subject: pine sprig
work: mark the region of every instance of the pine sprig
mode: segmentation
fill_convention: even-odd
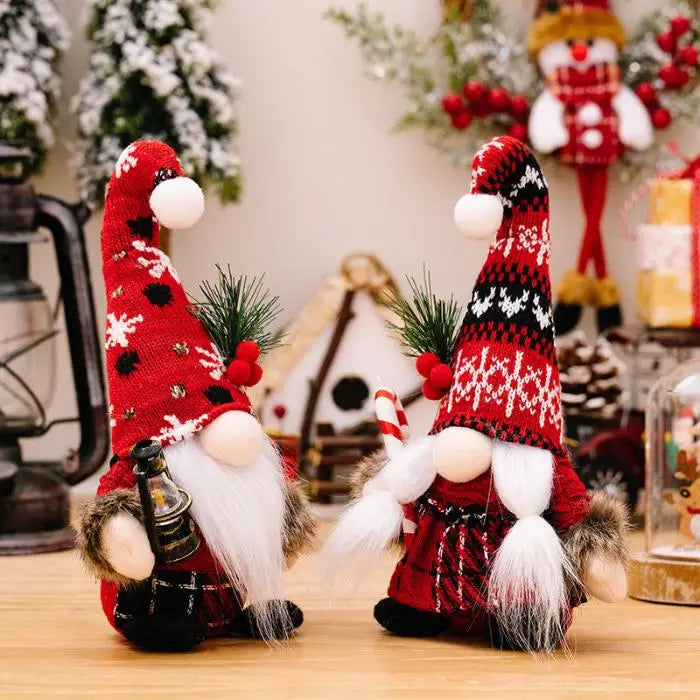
[[[244,340],[254,340],[258,345],[262,355],[282,345],[282,333],[268,330],[282,310],[278,296],[272,296],[268,289],[263,286],[264,275],[259,278],[243,276],[234,277],[228,265],[226,272],[217,264],[218,280],[213,283],[206,281],[199,286],[204,301],[193,300],[197,315],[217,348],[226,362],[234,359],[237,346]]]
[[[452,296],[447,300],[439,299],[432,291],[430,274],[424,270],[422,284],[411,277],[406,278],[410,287],[411,299],[394,297],[390,302],[390,307],[403,323],[399,324],[389,323],[390,329],[399,335],[410,356],[418,356],[425,352],[433,352],[443,363],[450,364],[459,333],[464,311],[463,307],[456,302]]]

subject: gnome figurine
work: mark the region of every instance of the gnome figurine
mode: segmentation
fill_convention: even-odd
[[[626,596],[625,506],[602,493],[590,497],[573,469],[564,445],[560,382],[556,363],[549,274],[549,204],[547,184],[535,159],[520,141],[504,136],[488,142],[474,157],[470,193],[461,198],[455,209],[456,222],[468,236],[493,239],[460,326],[439,330],[445,315],[438,302],[420,304],[429,334],[414,328],[404,334],[405,342],[431,337],[455,338],[451,349],[412,347],[420,373],[428,374],[426,396],[445,386],[431,434],[406,443],[387,460],[362,464],[354,484],[363,483],[362,495],[345,511],[326,545],[325,554],[332,567],[351,554],[376,554],[396,539],[404,523],[405,552],[391,578],[387,596],[374,607],[375,619],[392,634],[429,637],[450,630],[469,635],[483,635],[495,646],[545,652],[564,642],[574,609],[589,594],[611,602]],[[435,383],[445,371],[428,372],[430,364],[451,369],[451,381]],[[410,529],[406,529],[406,508],[411,507]],[[430,307],[438,310],[430,319]]]
[[[107,191],[102,234],[103,271],[107,301],[106,360],[109,387],[113,457],[98,486],[97,497],[83,511],[78,540],[85,566],[101,580],[101,603],[109,622],[132,643],[147,650],[186,651],[209,637],[234,635],[269,639],[289,636],[303,621],[302,610],[284,599],[283,574],[285,562],[307,544],[313,530],[306,503],[296,486],[284,479],[281,458],[254,416],[244,389],[229,370],[234,363],[227,364],[191,307],[169,258],[159,248],[159,225],[175,229],[191,227],[204,212],[204,198],[196,182],[184,176],[174,150],[162,142],[141,140],[128,146],[119,157]],[[172,493],[192,500],[181,540],[190,544],[188,551],[155,552],[145,510],[168,510],[164,478],[174,481]],[[159,468],[149,482],[153,503],[140,499],[136,484],[134,446],[155,446]],[[250,365],[249,376],[260,378],[255,343],[248,339],[241,354]]]
[[[528,128],[530,141],[541,153],[554,153],[562,163],[575,168],[586,221],[576,269],[567,272],[560,286],[554,316],[557,333],[566,333],[577,325],[584,305],[596,306],[598,329],[602,331],[621,323],[620,293],[606,266],[601,224],[606,197],[609,166],[620,156],[626,147],[643,151],[652,145],[653,126],[647,109],[634,92],[621,82],[618,51],[625,44],[625,32],[610,8],[609,0],[540,0],[536,17],[529,30],[528,49],[538,63],[547,85],[532,107]],[[585,276],[592,260],[596,279],[590,280]]]

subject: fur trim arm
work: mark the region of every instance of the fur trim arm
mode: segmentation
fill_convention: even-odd
[[[287,482],[285,488],[283,547],[284,556],[288,567],[292,564],[300,554],[309,549],[316,532],[316,524],[311,513],[308,501],[297,482]]]
[[[120,575],[109,563],[105,555],[102,540],[104,526],[110,518],[120,513],[128,513],[142,522],[142,511],[138,495],[134,491],[116,490],[88,501],[82,509],[76,543],[83,563],[87,571],[96,578],[124,584],[133,582]]]
[[[589,512],[585,520],[567,529],[561,536],[565,550],[575,572],[581,576],[587,563],[593,555],[602,556],[627,565],[629,554],[626,539],[628,527],[627,507],[618,499],[602,492],[593,492],[591,499]]]
[[[376,451],[363,459],[352,472],[349,479],[350,489],[350,496],[352,500],[357,500],[362,496],[364,487],[367,483],[376,477],[386,464],[388,460],[385,451],[382,449]]]

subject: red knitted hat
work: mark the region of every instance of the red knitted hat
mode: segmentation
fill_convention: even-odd
[[[576,40],[594,38],[608,38],[621,47],[626,41],[624,29],[611,9],[609,0],[539,0],[535,17],[528,34],[527,43],[530,53],[535,55],[545,46],[555,41],[566,40]]]
[[[555,354],[549,266],[550,249],[548,187],[538,163],[523,143],[510,137],[499,137],[485,144],[475,156],[472,167],[471,192],[460,200],[455,209],[455,218],[466,234],[495,237],[476,282],[455,349],[452,364],[454,374],[449,393],[442,399],[432,433],[450,426],[468,427],[500,440],[539,447],[564,455],[560,383]]]
[[[159,222],[173,228],[184,228],[194,223],[203,212],[203,198],[197,184],[185,177],[174,150],[159,141],[140,141],[127,147],[118,160],[107,191],[102,232],[103,271],[107,301],[106,351],[114,460],[128,459],[131,447],[140,439],[155,438],[165,445],[189,437],[222,413],[233,409],[252,412],[246,395],[227,380],[223,360],[201,323],[191,312],[185,292],[169,259],[159,248]]]

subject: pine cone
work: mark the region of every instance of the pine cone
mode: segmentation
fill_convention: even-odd
[[[557,352],[562,388],[562,401],[564,409],[568,414],[594,413],[609,416],[619,407],[622,392],[621,376],[624,372],[624,365],[615,355],[609,343],[601,337],[592,345],[588,344],[584,334],[578,333],[571,336],[567,343],[558,346]]]

